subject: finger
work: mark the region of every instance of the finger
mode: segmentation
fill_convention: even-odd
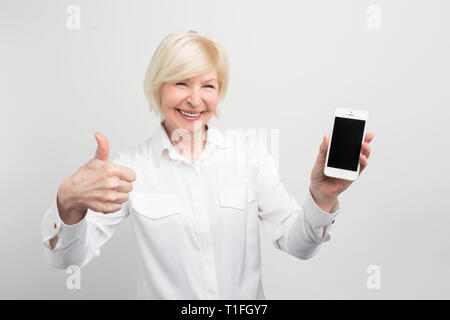
[[[112,203],[100,201],[92,201],[89,206],[89,210],[90,209],[95,212],[99,212],[107,214],[108,213],[112,213],[117,211],[121,209],[123,205],[116,203]]]
[[[112,176],[103,180],[102,183],[101,187],[102,189],[111,190],[115,190],[115,189],[120,187],[121,183],[121,181],[120,177],[116,176]]]
[[[374,133],[366,133],[364,141],[368,143],[370,143],[374,137]]]
[[[321,164],[321,163],[325,163],[327,150],[328,146],[329,138],[329,136],[326,132],[323,136],[322,142],[319,149],[319,153],[317,158],[317,162]]]
[[[325,165],[327,149],[327,142],[328,144],[327,137],[328,139],[327,134],[324,134],[322,140],[319,150],[312,172],[312,174],[318,176],[322,176],[323,174],[323,169]]]
[[[104,203],[118,203],[120,204],[127,201],[130,194],[126,193],[121,193],[114,190],[103,190],[103,191],[97,201],[100,201]]]
[[[326,154],[327,150],[329,141],[330,137],[330,136],[327,132],[324,136],[324,151]]]
[[[366,168],[368,164],[368,160],[367,159],[364,155],[360,155],[360,173]]]
[[[96,132],[94,135],[97,142],[97,148],[95,156],[95,158],[101,160],[106,161],[108,160],[109,152],[109,145],[108,141],[104,135],[102,133]]]
[[[114,189],[118,192],[128,193],[132,191],[133,187],[132,183],[129,182],[124,180],[120,180],[119,182],[119,186],[116,188]]]
[[[362,152],[365,156],[368,159],[370,155],[371,151],[371,149],[368,143],[364,142],[362,145]]]
[[[114,203],[105,203],[107,204],[103,204],[103,210],[100,212],[106,213],[104,214],[113,213],[119,211],[121,208],[122,210],[122,204]]]
[[[132,182],[136,180],[136,173],[131,169],[127,167],[119,165],[113,164],[111,164],[111,168],[108,173],[108,176],[117,176],[122,180],[129,181],[127,182]]]
[[[112,193],[111,197],[109,202],[115,204],[121,204],[129,200],[129,194],[127,193],[113,192],[115,193]]]

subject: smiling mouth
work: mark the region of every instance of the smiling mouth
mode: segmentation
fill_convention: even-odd
[[[195,113],[187,112],[183,110],[176,108],[176,109],[181,116],[185,119],[190,120],[196,120],[200,118],[200,116],[206,111],[203,111]]]

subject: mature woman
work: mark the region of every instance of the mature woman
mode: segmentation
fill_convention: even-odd
[[[55,203],[45,214],[43,222],[43,241],[50,264],[56,268],[66,268],[71,265],[84,266],[100,253],[100,249],[112,236],[116,228],[125,217],[131,217],[140,259],[139,297],[155,299],[264,299],[261,279],[260,243],[258,224],[260,220],[273,240],[274,246],[300,259],[308,259],[315,255],[322,243],[330,239],[330,227],[339,211],[338,195],[350,185],[351,181],[328,178],[323,173],[329,135],[325,135],[313,170],[308,193],[302,207],[285,191],[275,164],[262,143],[250,135],[240,132],[227,131],[227,135],[208,123],[213,116],[219,117],[219,108],[227,89],[228,73],[226,56],[219,44],[191,30],[186,33],[174,33],[165,38],[154,53],[145,77],[144,88],[151,107],[162,119],[153,136],[133,149],[122,151],[114,161],[108,162],[109,145],[105,137],[99,133],[94,134],[98,144],[96,156],[60,184]],[[374,136],[370,133],[366,135],[362,148],[361,171],[367,166],[370,149],[368,144]]]

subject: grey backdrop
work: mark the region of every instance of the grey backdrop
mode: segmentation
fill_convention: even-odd
[[[230,88],[223,109],[223,117],[213,122],[220,128],[263,128],[280,130],[280,171],[287,190],[302,203],[308,189],[310,173],[324,132],[329,132],[333,110],[340,106],[366,109],[371,113],[367,130],[375,133],[368,167],[359,180],[341,195],[342,213],[335,222],[332,238],[312,260],[302,261],[274,248],[262,226],[262,269],[266,297],[270,299],[337,299],[450,298],[449,171],[446,167],[449,156],[447,127],[450,116],[450,36],[449,1],[360,1],[122,1],[36,1],[0,0],[0,7],[0,122],[2,154],[1,160],[0,271],[0,298],[59,298],[64,299],[95,298],[135,298],[137,258],[129,220],[123,223],[109,243],[104,246],[101,255],[81,272],[81,290],[67,290],[65,271],[52,269],[44,259],[40,230],[42,216],[54,199],[59,183],[95,155],[96,143],[92,133],[99,130],[109,138],[112,158],[120,150],[140,143],[152,134],[159,120],[149,111],[142,89],[144,72],[156,47],[165,35],[175,31],[196,30],[213,38],[226,49],[230,63]],[[381,290],[370,290],[366,285],[369,265],[379,265],[381,272]],[[66,26],[70,4],[81,8],[81,30],[69,30]],[[367,10],[373,4],[380,9],[380,29],[372,29],[366,24],[371,15]]]

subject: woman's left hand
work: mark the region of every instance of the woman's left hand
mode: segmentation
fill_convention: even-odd
[[[319,207],[325,211],[329,212],[337,199],[337,196],[349,187],[353,181],[341,179],[325,176],[324,169],[329,140],[329,134],[325,134],[323,139],[317,159],[311,174],[311,179],[310,190],[313,198]],[[371,151],[369,144],[375,135],[372,133],[366,133],[362,147],[362,153],[360,156],[360,168],[359,175],[367,167],[369,158]]]

